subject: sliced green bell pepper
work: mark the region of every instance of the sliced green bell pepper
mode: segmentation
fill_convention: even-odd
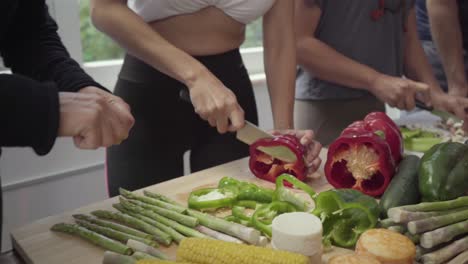
[[[274,196],[274,201],[281,201],[288,202],[295,206],[298,211],[307,212],[312,211],[312,204],[308,201],[300,196],[299,194],[295,193],[289,188],[284,185],[284,181],[291,183],[295,188],[300,189],[307,193],[312,199],[316,193],[310,186],[291,175],[287,174],[282,174],[277,178],[276,183],[276,188]]]
[[[238,190],[234,188],[205,188],[191,192],[188,200],[188,204],[189,208],[200,210],[214,210],[225,207],[232,207],[237,200]]]
[[[250,221],[253,227],[260,231],[268,237],[272,237],[272,229],[271,225],[274,218],[279,215],[284,213],[293,212],[297,211],[295,207],[289,203],[280,201],[276,201],[269,204],[264,205],[258,208],[252,216],[251,221]]]
[[[468,146],[460,143],[450,142],[436,145],[427,152],[425,154],[421,160],[419,171],[419,188],[423,201],[429,202],[438,201],[450,200],[467,194],[468,186]]]
[[[269,189],[260,187],[252,183],[240,181],[236,179],[229,177],[223,177],[220,181],[217,188],[238,188],[238,195],[237,200],[247,200],[256,201],[262,203],[270,203],[273,198],[274,190]]]

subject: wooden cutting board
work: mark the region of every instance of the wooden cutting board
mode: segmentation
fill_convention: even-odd
[[[102,263],[104,250],[85,241],[69,235],[49,231],[51,226],[57,223],[64,222],[73,223],[72,214],[81,213],[89,213],[95,210],[101,209],[114,210],[111,205],[117,202],[117,198],[113,198],[61,214],[42,219],[20,228],[13,231],[12,236],[13,247],[27,263],[44,264],[76,264],[80,263],[93,264],[97,264]],[[219,180],[225,176],[234,177],[240,180],[250,181],[254,183],[265,187],[274,188],[273,184],[256,179],[250,172],[248,168],[248,158],[239,160],[206,170],[148,187],[144,189],[166,195],[184,204],[186,204],[189,193],[193,190],[203,187],[212,186],[216,186]],[[327,182],[324,176],[317,180],[312,180],[308,183],[318,192],[332,188]],[[175,257],[176,249],[176,245],[170,247],[161,249],[171,257]],[[342,249],[335,249],[323,256],[325,261],[332,255],[349,251]],[[325,149],[320,155],[325,162]],[[323,164],[318,173],[323,174]],[[86,195],[86,190],[83,190],[83,194]],[[136,192],[142,192],[142,189]]]

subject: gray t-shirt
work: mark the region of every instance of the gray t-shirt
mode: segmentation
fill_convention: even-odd
[[[371,18],[371,12],[379,8],[379,0],[316,0],[320,7],[322,12],[315,34],[317,38],[340,53],[356,61],[369,66],[382,73],[394,76],[403,76],[404,37],[405,20],[414,4],[414,0],[385,0],[385,14],[375,21]],[[299,67],[296,82],[296,98],[313,100],[336,99],[349,99],[362,97],[370,94],[366,91],[351,88],[322,80],[310,73]]]

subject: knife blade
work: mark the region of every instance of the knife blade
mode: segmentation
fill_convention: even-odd
[[[240,129],[236,132],[236,138],[240,141],[248,145],[250,145],[260,139],[269,138],[273,138],[273,135],[261,129],[249,121],[245,121],[244,127]],[[272,146],[270,147],[259,147],[258,149],[263,152],[275,158],[289,163],[293,163],[297,161],[296,155],[288,148],[284,146]],[[180,98],[187,103],[191,103],[190,95],[187,89],[182,89],[179,94]]]
[[[455,115],[451,113],[444,111],[435,109],[432,107],[427,106],[425,103],[419,100],[416,100],[416,107],[428,111],[432,114],[439,117],[444,121],[447,121],[448,119],[452,119],[456,122],[461,122],[462,120]]]

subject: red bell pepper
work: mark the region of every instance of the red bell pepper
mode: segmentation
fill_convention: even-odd
[[[364,121],[358,121],[353,123],[344,130],[339,138],[329,146],[327,161],[325,168],[325,174],[330,184],[336,188],[350,188],[358,190],[368,195],[376,197],[382,195],[393,177],[397,163],[401,160],[402,150],[402,141],[401,134],[394,129],[396,126],[390,118],[382,113],[372,113],[365,118]]]
[[[250,155],[249,166],[252,173],[258,178],[272,182],[276,182],[276,178],[282,174],[286,173],[294,176],[299,180],[304,181],[306,177],[306,167],[304,159],[305,148],[295,136],[289,135],[282,135],[272,138],[260,139],[250,146]],[[280,146],[288,148],[296,157],[296,161],[292,163],[286,162],[275,158],[259,150],[259,147],[277,147]]]

